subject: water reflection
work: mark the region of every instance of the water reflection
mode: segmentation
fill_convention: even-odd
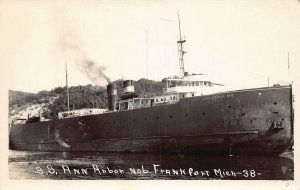
[[[228,179],[232,180],[239,179],[244,179],[248,180],[253,179],[257,180],[262,179],[269,179],[292,180],[294,177],[294,167],[293,160],[282,157],[254,157],[238,156],[226,157],[210,156],[188,155],[181,155],[173,154],[169,155],[153,154],[130,154],[108,153],[82,152],[37,152],[15,151],[10,151],[9,156],[9,173],[10,179]]]

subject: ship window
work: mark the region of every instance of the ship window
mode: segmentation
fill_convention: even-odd
[[[229,105],[228,108],[231,108],[231,105]]]
[[[194,96],[194,93],[192,93],[192,96]]]
[[[185,117],[187,117],[188,116],[186,112]]]
[[[203,86],[203,81],[200,81],[200,85]]]
[[[156,119],[159,119],[159,116],[157,116]]]
[[[277,102],[274,102],[274,105],[277,105]]]
[[[161,101],[163,101],[163,98],[161,98]]]
[[[158,99],[156,99],[156,102],[158,102]]]
[[[145,102],[148,103],[148,101]]]
[[[172,115],[168,116],[171,118],[172,118]]]
[[[201,114],[206,115],[206,113],[204,112]]]

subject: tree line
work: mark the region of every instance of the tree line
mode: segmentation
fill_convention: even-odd
[[[37,93],[31,93],[16,91],[9,90],[9,109],[17,108],[23,106],[27,104],[37,104],[44,103],[48,104],[48,108],[52,116],[56,117],[58,112],[65,111],[67,110],[67,91],[66,87],[58,87],[48,91],[44,90]],[[90,85],[83,85],[69,87],[70,109],[93,108],[100,108],[107,109],[107,96],[106,87],[95,85],[88,84]],[[163,82],[154,81],[143,78],[137,81],[134,81],[135,92],[141,97],[150,97],[156,95],[160,95],[164,92],[162,90],[164,86]],[[122,80],[117,80],[112,83],[117,84],[118,90],[118,95],[121,95],[123,93]],[[50,104],[50,99],[57,96],[57,98]]]

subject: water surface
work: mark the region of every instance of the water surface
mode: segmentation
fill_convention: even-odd
[[[210,156],[171,154],[172,155],[162,154],[105,153],[87,152],[44,152],[14,151],[10,150],[9,155],[9,175],[10,179],[87,179],[91,180],[112,179],[190,179],[204,180],[206,179],[245,180],[266,180],[270,179],[283,180],[294,180],[294,165],[293,160],[282,156],[268,157],[244,156],[229,156],[225,157],[217,156]]]

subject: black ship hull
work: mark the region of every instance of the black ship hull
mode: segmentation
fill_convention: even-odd
[[[165,153],[169,152],[180,153],[219,154],[279,154],[290,146],[293,138],[292,86],[271,87],[227,92],[203,96],[192,97],[180,99],[178,103],[124,111],[113,112],[102,114],[63,119],[19,125],[12,125],[10,129],[10,148],[17,150],[40,151],[88,151],[111,152],[148,152]]]

